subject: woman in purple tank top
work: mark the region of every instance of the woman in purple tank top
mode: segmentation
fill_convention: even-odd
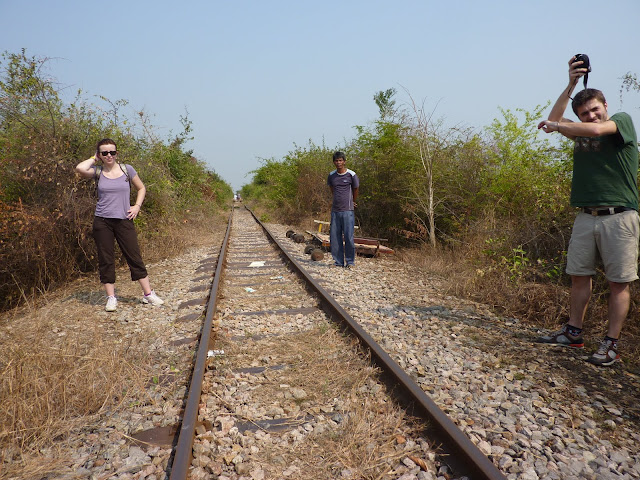
[[[93,236],[96,243],[98,255],[100,281],[104,286],[107,297],[105,310],[111,312],[117,310],[117,299],[115,293],[115,242],[117,242],[129,266],[132,281],[139,281],[143,291],[142,303],[160,306],[164,303],[151,288],[146,268],[141,256],[133,221],[139,213],[146,194],[146,188],[132,165],[123,165],[118,162],[116,143],[110,139],[104,139],[97,143],[96,154],[90,158],[79,163],[75,170],[83,178],[96,178],[98,197],[93,226]],[[137,194],[135,205],[130,205],[130,184],[135,187]],[[98,159],[102,161],[102,166],[95,165]]]

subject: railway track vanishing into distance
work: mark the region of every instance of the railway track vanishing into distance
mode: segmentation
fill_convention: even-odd
[[[263,478],[270,468],[277,469],[281,459],[276,449],[291,444],[291,450],[296,450],[306,435],[331,436],[331,429],[344,427],[345,417],[356,423],[354,411],[345,410],[345,398],[322,399],[319,393],[310,395],[304,388],[286,383],[293,379],[311,387],[315,384],[338,385],[342,380],[340,362],[354,362],[349,358],[336,358],[349,351],[361,358],[369,358],[375,367],[363,382],[364,397],[356,400],[362,405],[380,400],[374,408],[382,415],[389,404],[398,404],[409,415],[397,425],[397,430],[394,445],[380,446],[394,451],[384,468],[393,473],[394,463],[445,475],[449,478],[502,479],[506,478],[497,468],[420,387],[334,298],[287,250],[286,239],[276,237],[245,208],[234,208],[218,258],[172,466],[170,479],[198,478],[194,473],[223,475],[227,473],[251,475],[242,478]],[[232,393],[237,394],[247,382],[241,375],[253,376],[254,386],[244,392],[246,402],[265,402],[263,418],[248,418],[236,407],[227,408],[221,386],[229,380],[237,384]],[[290,356],[297,347],[291,342],[298,341],[314,350],[322,349],[312,340],[326,335],[331,328],[357,339],[356,347],[343,335],[332,336],[331,343],[345,343],[333,352],[318,352],[321,356],[304,365],[306,355]],[[292,431],[297,432],[275,446],[273,466],[252,467],[251,458],[260,459],[260,449],[251,447],[251,435],[286,435]],[[268,400],[273,394],[290,400],[291,407],[270,409]],[[237,436],[238,444],[222,443],[217,431]],[[316,368],[326,360],[321,355],[335,358],[336,363],[326,370]],[[225,371],[225,361],[233,356],[241,362],[227,362],[232,370]],[[338,288],[342,269],[336,268],[335,275]],[[280,474],[288,476],[296,472],[295,467]],[[319,457],[323,455],[321,451],[305,447]],[[376,400],[366,398],[372,391]],[[298,472],[299,478],[312,478]],[[264,320],[258,324],[253,320],[258,317]],[[308,378],[322,372],[322,377]],[[255,311],[256,300],[261,308]],[[350,472],[342,472],[345,479]]]
[[[247,210],[235,208],[227,222],[220,217],[194,227],[194,242],[182,254],[147,265],[166,304],[158,308],[139,303],[137,283],[121,283],[117,312],[105,312],[103,290],[83,280],[46,296],[46,303],[3,317],[2,330],[6,345],[35,345],[73,380],[90,366],[106,361],[113,372],[112,385],[96,397],[101,410],[60,424],[57,437],[49,447],[22,453],[18,444],[2,449],[2,471],[11,478],[155,480],[173,478],[233,480],[305,479],[458,480],[465,478],[506,478],[510,480],[640,480],[640,378],[622,363],[603,370],[586,362],[589,352],[541,347],[532,341],[542,333],[538,328],[496,314],[489,306],[448,294],[447,283],[396,255],[357,259],[355,269],[334,268],[330,256],[310,258],[309,246],[291,239],[290,226],[268,223],[271,240]],[[476,472],[456,445],[457,438],[472,442],[489,472]],[[443,411],[434,415],[451,421],[424,420],[434,403]],[[30,391],[16,398],[16,407],[30,402]],[[87,345],[91,354],[75,351],[74,345]],[[19,365],[8,351],[6,367]],[[67,363],[72,358],[79,362],[78,368]]]

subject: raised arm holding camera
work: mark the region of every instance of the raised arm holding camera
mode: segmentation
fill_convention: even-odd
[[[580,348],[584,347],[582,332],[583,323],[592,288],[592,277],[596,272],[596,260],[599,253],[610,289],[608,308],[608,332],[597,351],[588,359],[591,363],[601,366],[611,365],[620,359],[618,348],[619,336],[630,305],[630,283],[638,278],[638,250],[640,231],[637,182],[638,166],[638,149],[637,136],[631,117],[625,113],[617,113],[609,117],[605,97],[600,90],[585,87],[572,98],[572,94],[580,78],[586,76],[591,69],[587,55],[577,54],[569,62],[569,83],[558,98],[546,120],[540,122],[538,128],[548,133],[557,132],[575,141],[571,195],[571,205],[580,209],[576,217],[567,253],[567,273],[572,279],[569,320],[560,331],[538,338],[537,342]],[[574,122],[563,117],[569,101],[580,122]]]

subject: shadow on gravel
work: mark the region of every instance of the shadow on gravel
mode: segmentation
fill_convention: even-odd
[[[69,301],[73,300],[90,305],[101,305],[106,302],[105,295],[103,291],[91,290],[78,290],[70,295],[63,300],[65,301]]]
[[[63,301],[68,301],[75,300],[81,303],[94,306],[101,306],[103,307],[106,302],[106,297],[104,291],[100,290],[79,290],[66,297]],[[119,304],[142,304],[140,297],[126,296],[122,296],[118,295],[117,298]]]
[[[502,319],[465,311],[455,310],[439,305],[430,306],[396,305],[377,308],[378,312],[391,319],[415,322],[425,322],[435,317],[441,322],[447,322],[451,325],[464,325],[482,330],[482,335],[471,329],[468,335],[458,334],[457,338],[461,343],[499,357],[503,366],[506,360],[518,366],[526,373],[534,363],[539,367],[535,372],[536,384],[550,391],[556,391],[566,399],[573,402],[577,408],[581,405],[588,404],[601,414],[603,420],[621,417],[640,431],[640,372],[631,371],[624,364],[624,345],[621,354],[623,360],[609,367],[597,367],[585,361],[597,347],[591,338],[583,350],[535,343],[536,338],[542,334],[537,328],[521,324],[517,319],[507,318]]]

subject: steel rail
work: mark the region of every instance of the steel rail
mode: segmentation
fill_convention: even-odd
[[[187,402],[182,421],[171,469],[170,480],[183,480],[187,479],[192,459],[192,452],[196,425],[198,416],[202,385],[205,371],[213,320],[217,302],[217,294],[230,236],[233,217],[233,207],[228,222],[227,229],[219,255],[207,306],[206,315],[201,334],[194,368],[190,382]]]
[[[498,469],[437,405],[366,331],[343,309],[324,288],[319,285],[294,258],[287,253],[284,247],[256,216],[251,209],[245,206],[270,239],[275,243],[296,271],[319,296],[331,317],[338,320],[348,327],[370,353],[379,367],[396,381],[406,398],[409,398],[412,404],[424,413],[431,423],[430,428],[438,433],[446,449],[452,456],[451,464],[464,471],[455,473],[462,473],[470,476],[474,479],[491,480],[506,480],[506,478]]]

